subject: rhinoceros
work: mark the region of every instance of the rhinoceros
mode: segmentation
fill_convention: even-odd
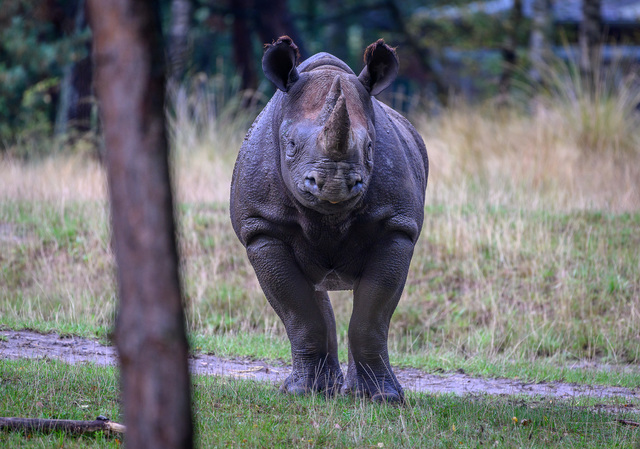
[[[238,154],[231,185],[230,213],[233,227],[247,254],[267,299],[283,323],[291,345],[292,371],[280,389],[286,393],[299,394],[315,391],[331,395],[341,391],[383,402],[404,401],[403,390],[389,364],[387,343],[390,321],[404,287],[414,248],[422,227],[428,171],[427,151],[420,135],[402,115],[374,98],[397,77],[398,61],[395,51],[381,39],[367,47],[364,56],[365,66],[358,76],[341,60],[327,53],[318,53],[297,66],[299,54],[295,43],[286,35],[266,47],[262,62],[264,74],[278,89],[250,128]],[[335,318],[327,291],[353,289],[353,308],[348,330],[348,369],[345,379],[339,363]]]

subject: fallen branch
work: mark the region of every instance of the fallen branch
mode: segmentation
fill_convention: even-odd
[[[44,432],[61,431],[71,434],[81,434],[99,431],[108,431],[120,433],[125,433],[125,426],[121,424],[113,422],[103,416],[99,416],[93,421],[68,420],[58,419],[16,418],[18,417],[0,417],[0,430],[20,430]]]
[[[640,422],[631,421],[623,419],[618,419],[618,421],[620,424],[627,425],[635,427],[640,427]]]

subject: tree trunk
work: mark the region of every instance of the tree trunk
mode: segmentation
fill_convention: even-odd
[[[256,29],[260,38],[263,43],[270,43],[283,35],[287,35],[291,37],[298,47],[302,60],[306,59],[309,55],[303,40],[293,22],[288,5],[287,0],[253,0],[255,5],[256,17]]]
[[[171,21],[169,37],[168,62],[169,60],[169,80],[174,83],[179,83],[182,79],[186,70],[186,64],[189,51],[189,35],[191,12],[191,0],[171,0]]]
[[[251,27],[248,25],[250,17],[249,13],[250,9],[248,0],[229,0],[229,7],[233,15],[232,39],[234,60],[237,70],[241,77],[243,90],[256,90],[258,83],[258,78],[255,67],[254,60],[254,55],[252,50]]]
[[[505,43],[502,49],[503,61],[503,67],[498,87],[499,93],[499,104],[507,104],[509,101],[509,95],[513,74],[517,60],[517,29],[521,26],[522,16],[522,0],[514,0],[510,20],[507,27],[506,34]]]
[[[532,8],[533,10],[532,27],[530,39],[530,49],[529,54],[531,65],[530,77],[534,83],[540,85],[544,82],[543,78],[548,66],[551,53],[551,43],[553,26],[552,7],[552,0],[533,0]]]
[[[91,131],[91,119],[93,106],[92,95],[92,75],[91,46],[87,44],[87,56],[75,62],[69,64],[64,68],[60,91],[60,97],[57,110],[54,130],[55,136],[65,136],[71,129],[83,133]],[[69,34],[78,34],[87,26],[85,0],[76,0],[75,10],[73,23],[73,27],[66,32]]]
[[[92,89],[92,62],[90,54],[73,65],[72,73],[72,84],[73,88],[68,113],[68,123],[69,127],[80,133],[86,133],[92,129],[93,94]]]
[[[104,129],[113,236],[120,299],[115,331],[115,340],[120,360],[122,401],[127,432],[124,443],[130,448],[190,448],[193,444],[190,384],[187,360],[188,349],[182,304],[165,124],[165,63],[157,1],[137,0],[89,0],[88,4],[94,41],[95,83]]]
[[[431,62],[430,49],[423,46],[417,38],[409,29],[398,2],[394,0],[385,0],[384,3],[392,19],[395,23],[397,32],[403,37],[405,45],[413,52],[419,62],[423,72],[435,85],[437,98],[441,104],[446,106],[448,103],[448,98],[452,86],[435,71]]]
[[[344,17],[339,14],[342,6],[344,6],[344,2],[337,0],[327,0],[326,5],[328,15],[337,18],[326,24],[325,28],[326,32],[327,50],[334,55],[344,61],[348,61],[349,55],[349,50],[347,33],[348,29],[345,22]]]
[[[601,0],[583,0],[582,5],[582,20],[580,24],[579,34],[580,54],[580,71],[585,81],[590,85],[594,80],[594,72],[597,68],[599,59],[599,44],[601,37],[601,25],[602,21],[601,14]]]

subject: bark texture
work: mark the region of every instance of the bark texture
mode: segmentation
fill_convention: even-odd
[[[157,1],[133,0],[90,0],[87,5],[94,38],[95,84],[103,122],[114,242],[120,298],[115,334],[115,338],[121,365],[121,384],[125,423],[128,430],[125,441],[130,448],[187,448],[193,445],[189,374],[187,362],[188,347],[186,338],[180,286],[164,111],[165,89],[164,57]]]
[[[254,0],[254,6],[257,20],[255,24],[256,30],[262,43],[270,43],[274,41],[279,37],[283,35],[288,35],[296,42],[301,56],[301,60],[307,59],[309,55],[302,38],[299,34],[291,15],[287,0]]]
[[[169,60],[169,74],[172,81],[177,82],[181,81],[186,70],[189,47],[189,37],[191,10],[191,0],[172,0],[171,5],[171,23],[170,27],[168,56]]]
[[[582,20],[580,24],[579,34],[580,54],[580,66],[581,72],[587,81],[593,80],[593,75],[598,63],[599,49],[599,44],[601,37],[602,20],[601,13],[601,0],[583,0],[582,5]]]
[[[80,133],[85,133],[91,130],[91,119],[93,107],[92,94],[92,71],[91,48],[87,43],[87,55],[78,61],[69,64],[64,68],[59,102],[54,131],[57,136],[64,135],[74,130]],[[67,19],[66,23],[73,22],[73,27],[68,26],[62,27],[65,33],[69,35],[78,34],[87,26],[85,0],[77,0],[68,3],[66,10],[67,14],[73,13],[73,21]]]
[[[258,85],[258,78],[254,62],[254,56],[251,50],[252,46],[252,24],[250,14],[251,8],[249,7],[250,3],[248,0],[229,0],[229,6],[234,18],[232,30],[233,52],[235,64],[242,80],[242,90],[248,89],[255,90]]]
[[[552,16],[552,0],[533,0],[532,8],[533,10],[532,27],[530,39],[530,54],[531,68],[530,75],[533,81],[537,83],[542,83],[543,74],[548,63],[551,52],[551,36],[553,27]]]
[[[517,29],[521,26],[522,18],[522,0],[514,0],[510,19],[507,25],[505,41],[502,49],[503,63],[503,67],[498,86],[499,94],[498,103],[502,105],[509,103],[509,93],[514,72],[517,62]]]

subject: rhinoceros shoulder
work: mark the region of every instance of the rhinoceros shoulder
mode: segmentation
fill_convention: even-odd
[[[388,121],[395,131],[396,135],[402,143],[402,149],[411,161],[410,165],[416,177],[424,184],[423,191],[426,189],[426,182],[428,177],[429,165],[427,150],[421,135],[411,123],[410,121],[397,111],[380,101],[374,99],[375,104],[379,107],[373,107],[376,112],[376,128],[390,125],[380,125],[381,121]],[[380,120],[380,114],[385,120]]]

